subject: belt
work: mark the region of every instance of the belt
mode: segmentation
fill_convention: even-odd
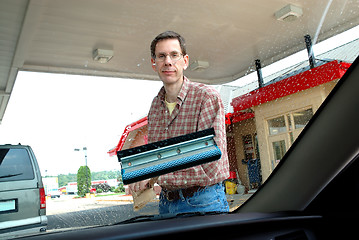
[[[163,195],[168,201],[173,201],[178,200],[182,197],[180,197],[180,192],[182,192],[183,197],[186,198],[192,197],[194,194],[195,193],[205,188],[204,186],[192,186],[194,187],[184,188],[185,189],[170,190],[162,189]]]

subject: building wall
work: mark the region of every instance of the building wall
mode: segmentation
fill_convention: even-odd
[[[133,148],[139,146],[141,146],[147,144],[147,141],[146,141],[148,133],[147,124],[136,131],[135,136],[129,140],[130,145],[129,148]],[[124,147],[123,149],[125,149]]]
[[[239,177],[242,183],[246,188],[248,190],[250,189],[249,182],[247,165],[242,162],[245,158],[243,139],[244,136],[249,135],[255,135],[256,131],[255,121],[252,117],[252,119],[249,119],[238,122],[233,124],[233,134],[235,146],[236,157]]]
[[[268,124],[268,120],[291,112],[298,111],[303,109],[312,108],[314,114],[338,81],[333,81],[328,83],[278,99],[274,101],[266,103],[253,107],[255,114],[255,122],[257,133],[261,164],[263,182],[267,179],[276,166],[278,162],[275,161],[272,149],[272,137],[269,136]],[[291,141],[288,136],[286,139],[286,151],[291,145]],[[294,140],[296,139],[302,129],[294,134]]]
[[[53,190],[57,190],[59,188],[58,183],[58,177],[43,177],[42,179],[44,186],[46,195],[49,191]]]

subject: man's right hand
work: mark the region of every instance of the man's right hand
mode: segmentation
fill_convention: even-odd
[[[131,192],[139,192],[147,189],[151,187],[150,184],[151,179],[145,179],[147,180],[140,181],[135,183],[129,184],[129,189],[130,187]]]
[[[155,178],[152,178],[141,181],[134,183],[128,185],[132,193],[133,192],[140,192],[145,190],[149,188],[152,188],[157,181],[158,177],[153,177]]]

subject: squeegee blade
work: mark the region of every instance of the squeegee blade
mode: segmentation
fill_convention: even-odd
[[[123,151],[119,151],[117,154],[122,167],[122,178],[124,184],[128,184],[180,170],[199,165],[220,159],[221,155],[221,152],[214,140],[214,128],[182,136],[137,147],[133,149],[128,149]]]

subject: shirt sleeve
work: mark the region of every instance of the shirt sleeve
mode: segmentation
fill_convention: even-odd
[[[202,130],[207,129],[213,127],[215,131],[215,135],[214,139],[217,145],[221,151],[222,155],[220,160],[211,162],[200,166],[204,171],[209,179],[210,182],[214,181],[225,180],[228,176],[229,172],[227,148],[226,136],[225,121],[224,107],[221,99],[219,95],[213,93],[204,103],[203,109],[201,111],[201,116],[198,125],[198,130]]]

